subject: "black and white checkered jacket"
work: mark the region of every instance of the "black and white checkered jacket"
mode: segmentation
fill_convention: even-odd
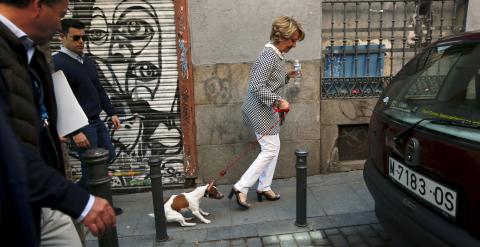
[[[242,109],[243,116],[246,123],[251,126],[256,134],[265,135],[274,135],[279,133],[280,129],[279,124],[272,128],[279,119],[279,114],[273,110],[272,106],[274,102],[282,98],[280,94],[283,88],[288,82],[288,78],[284,68],[285,62],[281,53],[271,44],[267,44],[261,52],[252,67],[249,83],[245,100]]]

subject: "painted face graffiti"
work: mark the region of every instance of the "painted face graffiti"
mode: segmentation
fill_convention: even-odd
[[[79,1],[71,1],[73,7],[73,17],[79,17],[87,20],[87,33],[89,38],[84,51],[97,62],[99,76],[114,105],[123,112],[120,117],[125,127],[116,132],[112,130],[111,135],[117,154],[116,160],[113,166],[121,170],[147,170],[148,157],[161,155],[164,159],[164,166],[173,182],[180,182],[183,170],[182,138],[179,117],[178,90],[178,75],[176,63],[174,22],[171,16],[173,11],[173,1],[170,2],[171,8],[158,0],[98,0],[89,2]],[[173,56],[168,54],[173,50]]]

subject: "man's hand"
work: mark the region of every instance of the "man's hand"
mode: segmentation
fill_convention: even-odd
[[[111,118],[111,120],[113,124],[115,130],[119,129],[120,127],[121,129],[121,123],[117,115],[112,115]]]
[[[110,205],[108,201],[104,199],[99,197],[95,197],[95,201],[91,209],[81,223],[85,225],[95,237],[102,234],[107,230],[111,228],[116,226],[116,220],[115,213],[113,209]]]
[[[77,147],[85,148],[89,148],[90,146],[89,140],[87,138],[84,133],[80,132],[72,137]]]
[[[59,139],[61,143],[67,143],[68,142],[68,138],[67,138],[63,136],[59,136]]]

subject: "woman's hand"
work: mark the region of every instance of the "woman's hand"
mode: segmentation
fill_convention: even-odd
[[[289,78],[295,78],[299,76],[302,76],[302,72],[300,71],[296,72],[298,71],[293,70],[287,73],[287,74]]]
[[[288,101],[284,100],[285,99],[281,99],[277,102],[279,102],[279,109],[283,110],[287,110],[289,109],[289,105]]]

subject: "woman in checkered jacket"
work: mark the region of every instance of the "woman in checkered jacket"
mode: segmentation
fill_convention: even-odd
[[[244,120],[253,129],[261,147],[261,152],[240,179],[233,187],[230,193],[229,198],[236,196],[236,200],[239,206],[247,210],[251,206],[247,201],[247,193],[250,187],[254,185],[258,179],[257,195],[258,201],[262,201],[263,197],[269,200],[276,200],[280,199],[280,195],[271,189],[272,180],[280,148],[280,141],[279,134],[280,130],[279,121],[279,114],[273,110],[274,106],[282,110],[289,110],[289,104],[280,94],[281,89],[287,84],[290,78],[296,76],[295,70],[288,73],[284,72],[284,66],[285,60],[283,55],[296,46],[296,42],[304,39],[305,35],[301,24],[291,17],[285,16],[280,16],[273,21],[270,37],[271,42],[266,44],[253,65],[246,96],[242,109]]]

